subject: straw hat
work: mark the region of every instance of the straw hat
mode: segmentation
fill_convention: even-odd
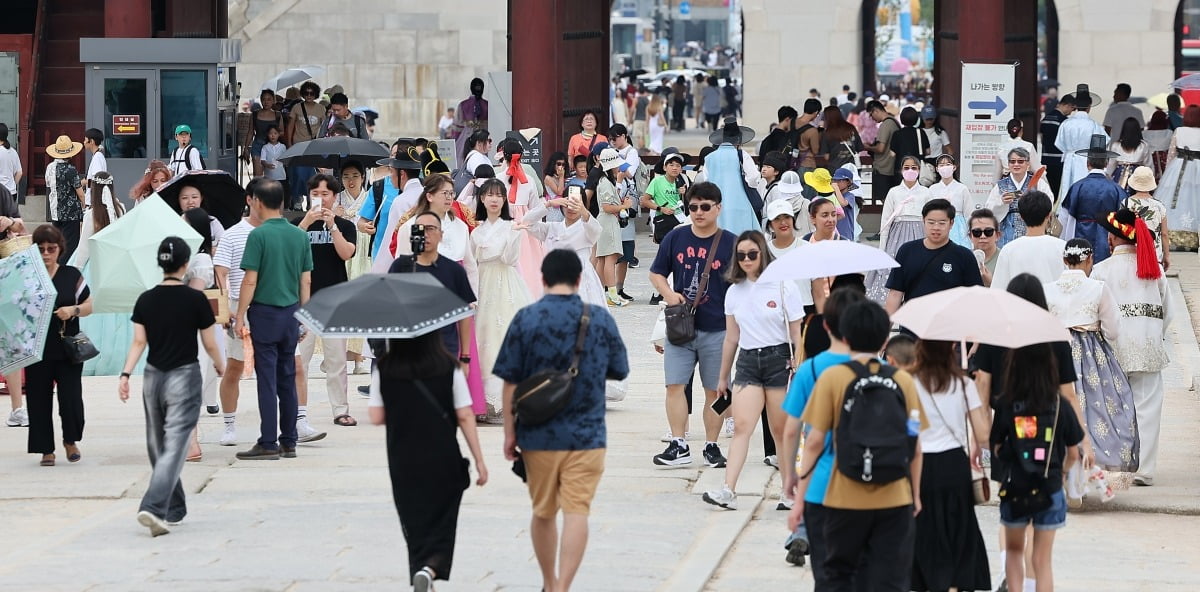
[[[82,150],[83,146],[81,142],[73,142],[68,135],[60,135],[53,145],[46,147],[47,154],[53,158],[60,159],[65,159],[70,158],[76,155]]]
[[[1139,166],[1134,171],[1128,180],[1128,186],[1132,189],[1139,192],[1150,192],[1155,190],[1157,186],[1152,169],[1145,166]]]

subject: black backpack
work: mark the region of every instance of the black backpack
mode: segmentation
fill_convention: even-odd
[[[855,361],[845,363],[855,374],[855,378],[848,386],[844,395],[839,423],[835,431],[835,451],[838,470],[855,481],[877,485],[886,484],[908,476],[910,463],[915,453],[917,435],[909,433],[909,416],[904,394],[894,379],[896,369],[876,360],[869,362],[873,369]]]
[[[1023,518],[1047,509],[1052,505],[1049,476],[1058,428],[1058,421],[1063,397],[1058,396],[1053,414],[1046,412],[1035,415],[1023,415],[1015,409],[1012,423],[1006,426],[1001,451],[1007,452],[1008,460],[1003,463],[994,462],[993,466],[1000,469],[998,480],[1000,484],[999,498],[1008,503],[1013,517]]]
[[[198,148],[191,144],[189,144],[184,150],[179,159],[172,159],[170,162],[171,166],[177,163],[182,163],[184,167],[184,170],[194,170],[191,166],[189,156],[192,150],[196,151],[200,162],[200,170],[206,169],[206,165],[203,156],[199,152]],[[174,156],[174,151],[172,155]]]

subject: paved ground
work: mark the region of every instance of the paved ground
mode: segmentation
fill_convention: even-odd
[[[320,379],[310,383],[312,421],[331,433],[325,441],[299,447],[298,459],[269,462],[234,461],[235,449],[215,445],[222,425],[219,417],[202,417],[205,459],[184,469],[191,514],[170,535],[152,540],[133,518],[148,476],[140,405],[119,403],[111,378],[86,378],[88,425],[81,463],[38,468],[36,456],[24,454],[25,430],[0,428],[0,516],[8,543],[0,552],[0,591],[228,590],[315,591],[403,589],[407,577],[404,544],[390,495],[381,427],[333,427]],[[643,240],[641,269],[633,271],[628,292],[642,298],[638,304],[615,312],[630,352],[633,369],[630,398],[610,408],[608,467],[593,509],[591,545],[576,590],[715,591],[808,587],[808,571],[783,562],[784,515],[774,510],[779,484],[775,473],[760,463],[757,437],[739,489],[741,511],[722,511],[702,503],[698,494],[721,483],[723,471],[692,468],[659,471],[649,463],[664,429],[661,361],[646,341],[656,311],[643,303],[650,292],[645,277],[653,246]],[[1157,486],[1122,493],[1111,505],[1074,514],[1059,538],[1056,566],[1060,590],[1200,590],[1200,542],[1186,534],[1200,527],[1200,476],[1189,461],[1199,441],[1193,428],[1200,416],[1192,384],[1200,363],[1192,328],[1184,316],[1173,327],[1178,364],[1170,369],[1163,460]],[[523,488],[501,457],[502,430],[493,426],[481,430],[493,482],[465,494],[453,581],[437,587],[443,591],[537,591],[541,582],[528,538],[528,501]],[[257,425],[252,382],[242,382],[241,448],[253,442]],[[1194,255],[1178,257],[1187,290],[1200,279],[1200,263]],[[987,506],[978,513],[995,560],[996,508]],[[353,411],[365,421],[365,401],[356,398]]]

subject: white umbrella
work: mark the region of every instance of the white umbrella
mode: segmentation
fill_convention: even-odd
[[[1016,348],[1039,343],[1070,341],[1070,334],[1060,321],[1048,311],[1022,298],[1002,290],[974,286],[955,288],[912,299],[900,307],[891,317],[892,321],[926,340],[974,342],[1009,348]]]
[[[777,260],[767,267],[760,278],[759,282],[778,282],[829,277],[852,273],[863,273],[874,270],[894,268],[900,266],[890,255],[878,248],[847,240],[823,240],[792,251]]]
[[[323,67],[312,65],[306,65],[284,70],[271,79],[264,83],[262,88],[276,91],[280,89],[289,87],[323,75],[326,71]]]

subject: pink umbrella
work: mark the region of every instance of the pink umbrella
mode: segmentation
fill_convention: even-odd
[[[901,57],[892,61],[889,72],[902,74],[907,72],[912,69],[913,65],[909,59]]]
[[[922,339],[946,341],[975,342],[1009,348],[1016,348],[1034,344],[1071,340],[1069,332],[1050,312],[1026,300],[1002,290],[974,286],[950,289],[910,300],[892,315],[892,321],[904,327]]]

